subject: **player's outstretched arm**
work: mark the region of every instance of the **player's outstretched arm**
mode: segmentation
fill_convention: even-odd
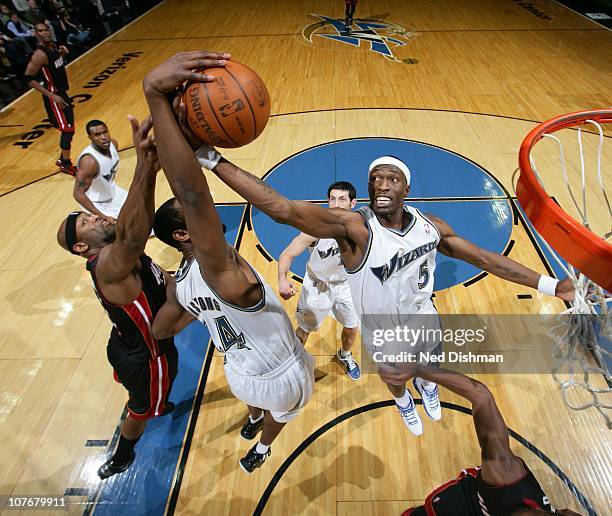
[[[439,251],[448,256],[466,261],[478,268],[509,281],[536,289],[539,287],[541,275],[535,271],[503,255],[483,249],[469,241],[458,236],[446,222],[439,218],[428,214],[427,216],[435,225],[442,236],[438,247]],[[574,288],[569,278],[557,283],[554,291],[554,295],[566,301],[572,301],[574,297]]]
[[[169,274],[165,274],[167,284],[166,289],[166,301],[157,314],[152,326],[152,331],[154,338],[159,340],[171,337],[177,334],[196,318],[193,315],[183,309],[176,297],[176,282]]]
[[[286,278],[294,259],[303,253],[306,249],[318,240],[304,233],[300,233],[281,253],[278,262],[278,271],[279,293],[283,299],[288,300],[297,293],[295,285]]]
[[[403,364],[397,368],[381,367],[381,377],[386,381],[400,384],[412,377],[418,377],[438,384],[469,400],[472,406],[472,416],[476,432],[481,449],[483,480],[493,485],[502,485],[514,482],[522,477],[526,472],[522,462],[510,450],[508,430],[492,394],[486,385],[459,373],[440,368],[413,364]]]
[[[148,117],[139,124],[135,117],[129,117],[137,160],[134,176],[127,197],[116,222],[115,241],[101,251],[97,269],[98,278],[104,283],[117,283],[130,275],[144,250],[152,227],[154,212],[154,199],[156,175],[160,168],[153,136],[149,134],[152,127],[152,119]]]
[[[177,123],[174,111],[167,96],[175,91],[186,80],[208,81],[212,79],[193,70],[225,65],[225,58],[223,54],[204,52],[184,52],[176,55],[153,70],[144,79],[144,92],[153,117],[158,152],[163,169],[170,185],[184,212],[188,231],[195,249],[197,261],[202,266],[202,273],[206,276],[214,276],[218,273],[233,268],[233,260],[224,237],[221,220],[218,215],[206,180],[195,155]]]
[[[320,238],[337,238],[349,240],[355,240],[355,231],[361,231],[367,240],[367,233],[362,218],[358,213],[338,208],[324,208],[311,202],[290,200],[280,194],[259,178],[221,157],[218,163],[212,170],[222,181],[244,198],[277,222],[290,225],[313,237]]]

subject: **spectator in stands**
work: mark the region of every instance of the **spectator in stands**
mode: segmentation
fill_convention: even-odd
[[[11,11],[8,5],[4,4],[5,3],[0,3],[0,22],[4,25],[6,25],[10,19]]]
[[[64,7],[60,7],[57,13],[57,18],[52,22],[54,26],[58,41],[65,42],[70,45],[75,46],[77,51],[82,51],[86,42],[90,35],[89,31],[82,28],[77,20],[71,16],[69,12]]]
[[[18,38],[4,25],[0,24],[0,39],[3,41],[5,50],[6,57],[10,60],[14,74],[22,75],[25,69],[25,64],[27,64],[28,58],[33,52],[33,48],[25,38]]]
[[[24,91],[23,85],[19,78],[15,73],[15,70],[7,54],[4,40],[0,38],[0,108],[11,102],[15,97]]]
[[[20,13],[24,13],[28,8],[27,0],[12,0],[13,5],[16,10]]]
[[[27,24],[22,21],[16,13],[10,14],[10,19],[6,26],[7,28],[15,37],[28,38],[33,36],[33,31]]]
[[[49,17],[38,5],[37,0],[27,0],[28,8],[25,12],[23,16],[25,21],[34,26],[38,23],[45,22]]]

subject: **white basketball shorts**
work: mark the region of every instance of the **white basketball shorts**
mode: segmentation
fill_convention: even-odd
[[[296,337],[296,351],[288,360],[275,370],[267,374],[255,376],[243,376],[235,364],[225,363],[225,369],[226,377],[231,390],[235,397],[248,405],[269,411],[276,422],[285,423],[296,417],[312,396],[314,388],[314,359],[303,347]]]
[[[355,328],[359,326],[359,318],[354,307],[349,287],[348,281],[329,283],[314,281],[306,272],[296,311],[296,319],[299,327],[306,332],[312,332],[318,330],[326,317],[331,313],[344,328]]]

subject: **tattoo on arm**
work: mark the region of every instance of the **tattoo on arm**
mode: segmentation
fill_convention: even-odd
[[[263,188],[266,194],[270,194],[274,192],[274,191],[270,186],[270,185],[260,178],[256,176],[252,176],[257,183],[259,185]]]
[[[503,266],[498,267],[498,272],[510,278],[517,279],[527,279],[526,275],[518,271],[516,271],[509,267]]]

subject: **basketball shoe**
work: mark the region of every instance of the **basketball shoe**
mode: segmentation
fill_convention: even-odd
[[[263,454],[257,453],[256,449],[257,445],[256,443],[249,451],[245,457],[241,458],[239,462],[241,467],[244,471],[248,473],[252,473],[256,469],[260,467],[265,461],[267,457],[271,455],[271,447],[267,452]]]
[[[247,419],[240,432],[241,437],[246,440],[252,440],[263,427],[264,423],[264,418],[262,413],[262,417],[258,420],[254,422],[251,422],[250,415]]]
[[[441,407],[439,399],[438,388],[437,384],[430,383],[428,386],[424,386],[422,378],[413,378],[413,384],[421,396],[424,409],[431,420],[441,420]]]
[[[409,398],[409,405],[404,408],[396,404],[403,421],[408,428],[410,432],[417,436],[422,435],[423,431],[423,425],[420,417],[418,413],[413,399],[409,391],[407,389],[406,392]]]
[[[98,476],[103,480],[112,476],[119,473],[125,472],[134,461],[136,456],[134,451],[131,451],[129,457],[127,461],[123,463],[117,463],[113,461],[113,458],[110,459],[101,466],[98,470]]]
[[[342,347],[337,352],[336,356],[339,361],[344,367],[347,375],[353,380],[357,380],[361,377],[360,367],[353,358],[351,352],[349,352],[344,356],[342,356]]]
[[[72,176],[76,176],[77,170],[77,169],[72,163],[70,160],[65,160],[59,159],[56,161],[56,165],[60,170],[61,172]]]

